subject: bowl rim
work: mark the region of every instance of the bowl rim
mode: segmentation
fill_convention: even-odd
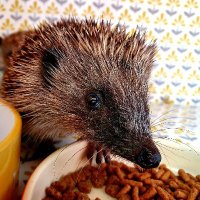
[[[39,163],[39,164],[33,172],[29,178],[22,193],[22,197],[21,200],[26,200],[27,197],[32,195],[33,190],[30,190],[30,186],[29,185],[33,184],[37,181],[36,177],[40,176],[40,174],[43,170],[41,169],[45,168],[47,163],[52,160],[55,156],[56,155],[61,152],[62,152],[64,148],[65,149],[72,147],[75,144],[79,145],[78,144],[83,142],[85,140],[78,140],[80,141],[75,141],[72,143],[68,145],[58,149],[52,153],[47,157]]]

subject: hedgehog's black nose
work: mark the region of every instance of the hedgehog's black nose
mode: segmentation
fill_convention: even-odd
[[[159,152],[153,153],[148,150],[149,149],[144,148],[139,154],[137,158],[136,159],[136,163],[142,167],[145,168],[154,168],[158,166],[161,160],[161,156]]]

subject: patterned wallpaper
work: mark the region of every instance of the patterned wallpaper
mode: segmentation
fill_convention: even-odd
[[[67,16],[72,15],[84,18],[85,17],[103,18],[111,20],[115,23],[119,22],[126,25],[129,31],[133,30],[137,27],[142,30],[147,30],[147,36],[149,40],[153,39],[157,39],[159,50],[150,83],[151,99],[152,102],[158,102],[163,101],[168,104],[195,105],[200,105],[200,13],[200,2],[197,0],[123,0],[109,0],[105,1],[101,0],[0,0],[0,35],[4,35],[19,30],[24,30],[38,25],[43,20],[53,21],[58,19],[62,16]]]

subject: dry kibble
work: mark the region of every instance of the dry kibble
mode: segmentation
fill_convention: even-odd
[[[155,174],[155,178],[158,179],[164,174],[165,170],[163,169],[159,169],[157,173]]]
[[[62,196],[61,192],[60,192],[53,187],[49,186],[51,187],[46,188],[46,194],[51,197],[52,197],[57,200],[59,200],[63,197]]]
[[[59,191],[61,191],[61,192],[66,190],[67,189],[73,189],[75,186],[75,181],[73,179],[70,175],[66,175],[68,176],[61,177],[60,181],[53,182],[51,185]]]
[[[187,174],[190,178],[191,179],[197,181],[198,181],[194,176],[188,173]]]
[[[158,186],[156,189],[160,197],[164,200],[170,200],[170,194],[165,190]]]
[[[147,172],[144,172],[144,173],[140,175],[139,180],[142,181],[151,177],[151,174]]]
[[[116,168],[116,173],[120,180],[121,178],[121,180],[124,179],[125,175],[125,174],[120,168]]]
[[[150,199],[154,197],[157,193],[156,189],[154,187],[150,187],[144,194],[140,196],[140,198],[141,200]]]
[[[171,174],[170,171],[166,171],[161,177],[161,180],[165,182],[168,181],[169,178]]]
[[[62,197],[62,200],[74,200],[76,198],[77,194],[72,190],[69,190],[65,192]]]
[[[92,188],[92,184],[90,180],[89,179],[86,181],[82,181],[77,184],[77,186],[80,192],[85,193],[90,193]]]
[[[197,175],[196,178],[200,183],[200,175]]]
[[[178,172],[179,176],[181,177],[183,181],[188,182],[190,179],[189,175],[185,173],[186,172],[182,169],[179,169]]]
[[[145,184],[154,186],[158,185],[156,186],[162,186],[164,184],[162,180],[158,180],[147,178],[149,179],[145,179],[144,182]]]
[[[122,195],[117,199],[120,200],[131,200],[131,196],[128,194],[124,194]]]
[[[128,174],[131,173],[136,170],[134,167],[131,167],[123,163],[122,163],[120,168],[125,172]]]
[[[143,186],[139,188],[139,190],[140,194],[144,194],[147,190],[148,187]]]
[[[127,185],[124,186],[119,192],[119,193],[115,196],[119,198],[120,197],[125,194],[126,194],[131,190],[131,186],[127,184]]]
[[[180,190],[178,190],[174,192],[174,196],[179,199],[187,199],[187,195],[188,197],[187,193]]]
[[[106,182],[107,185],[113,185],[111,184],[116,185],[120,185],[121,182],[119,178],[115,175],[111,175],[107,180],[107,184]]]
[[[141,199],[139,197],[139,188],[137,186],[133,188],[132,195],[132,199],[137,200]]]
[[[82,193],[78,192],[77,195],[76,200],[90,200],[90,199],[87,194]]]
[[[179,188],[189,191],[190,191],[190,187],[186,184],[185,184],[181,181],[177,179],[174,179],[177,184],[178,184]]]
[[[136,186],[141,187],[143,186],[143,183],[141,182],[131,180],[125,179],[121,181],[125,184],[128,184],[134,187]]]
[[[159,169],[166,169],[167,168],[166,164],[160,164]]]
[[[111,196],[113,197],[117,197],[116,196],[118,193],[120,189],[120,186],[116,185],[106,185],[105,192]]]
[[[96,170],[92,172],[91,181],[94,187],[98,188],[103,187],[104,183],[105,184],[107,176],[105,171],[102,171]]]
[[[135,170],[133,170],[130,174],[129,173],[127,177],[129,178],[127,179],[137,178],[141,175],[140,174],[136,168]]]
[[[179,186],[176,182],[172,180],[173,181],[169,181],[169,186],[174,189],[178,189],[179,187]]]
[[[191,180],[191,183],[190,181],[188,182],[190,186],[192,186],[196,188],[200,191],[200,183],[195,182]]]
[[[68,175],[61,177],[59,181],[53,182],[46,190],[46,197],[43,198],[43,200],[91,200],[87,194],[91,192],[92,186],[99,188],[105,186],[105,192],[109,195],[119,200],[144,200],[148,199],[153,200],[153,199],[160,200],[200,200],[200,174],[195,177],[181,169],[178,172],[178,176],[168,169],[166,165],[161,165],[157,168],[151,169],[142,169],[137,166],[137,168],[129,167],[122,163],[115,161],[111,161],[110,165],[105,163],[97,167],[93,167],[88,165],[80,170]],[[100,200],[98,197],[94,200]]]
[[[199,192],[196,188],[192,188],[188,196],[187,200],[195,200]]]

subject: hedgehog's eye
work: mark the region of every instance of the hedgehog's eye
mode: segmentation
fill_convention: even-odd
[[[99,109],[102,105],[102,98],[100,94],[95,92],[89,94],[88,95],[86,99],[87,105],[88,105],[90,109],[95,110]]]

